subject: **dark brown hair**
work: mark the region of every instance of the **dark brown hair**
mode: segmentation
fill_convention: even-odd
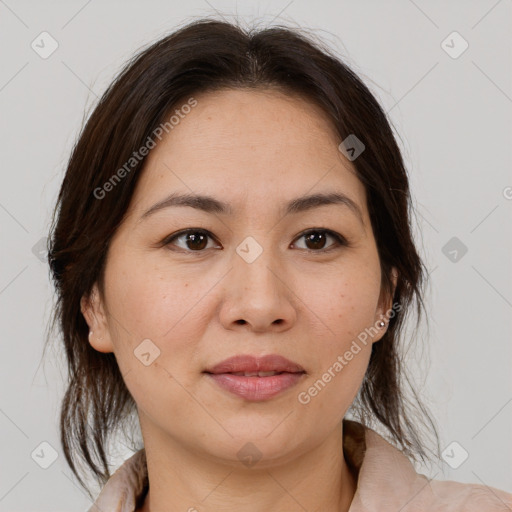
[[[204,19],[191,23],[149,46],[131,60],[104,93],[86,123],[72,151],[53,216],[48,249],[50,267],[57,294],[51,328],[58,320],[64,346],[69,376],[60,416],[61,441],[66,459],[82,486],[87,489],[80,475],[80,463],[85,463],[101,486],[110,476],[106,444],[113,432],[133,418],[135,403],[124,382],[113,353],[99,353],[88,343],[88,327],[80,308],[81,296],[88,296],[95,281],[99,284],[101,294],[106,257],[112,237],[125,215],[146,158],[141,159],[101,201],[93,193],[127,162],[182,100],[202,92],[233,88],[276,88],[288,94],[297,94],[322,108],[339,134],[340,141],[354,133],[366,148],[352,163],[367,193],[367,205],[380,258],[383,290],[392,294],[391,268],[397,268],[398,278],[392,301],[402,307],[389,321],[389,327],[380,342],[373,344],[368,369],[351,412],[366,425],[375,420],[386,428],[390,439],[412,458],[429,459],[417,427],[421,424],[437,443],[435,456],[439,457],[439,442],[434,423],[410,384],[403,367],[399,343],[405,320],[415,301],[418,325],[424,305],[422,295],[427,274],[414,244],[410,223],[412,210],[407,173],[390,125],[383,110],[362,80],[328,48],[303,31],[277,26],[260,30],[250,30],[226,22]],[[404,384],[411,387],[413,400],[406,398]]]

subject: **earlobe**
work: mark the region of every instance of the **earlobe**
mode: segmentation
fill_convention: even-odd
[[[96,350],[103,353],[113,352],[113,347],[106,317],[98,289],[95,283],[90,294],[82,296],[80,303],[81,311],[89,328],[88,340],[91,346]]]
[[[380,341],[386,332],[388,324],[388,322],[387,318],[380,318],[382,319],[376,321],[374,326],[373,327],[373,331],[377,333],[372,337],[372,343],[376,343],[376,342]]]

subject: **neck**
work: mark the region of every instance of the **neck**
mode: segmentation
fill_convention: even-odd
[[[237,464],[214,460],[206,455],[188,450],[174,440],[154,432],[145,436],[145,447],[150,487],[143,505],[139,512],[186,511],[190,512],[243,510],[247,512],[285,512],[311,510],[320,510],[324,512],[345,512],[349,510],[356,488],[356,478],[350,471],[343,454],[343,434],[341,424],[319,445],[283,463],[273,464],[269,462],[260,468],[258,463],[250,467],[241,467]]]

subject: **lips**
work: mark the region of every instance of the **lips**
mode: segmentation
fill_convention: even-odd
[[[250,371],[248,372],[230,372],[231,375],[239,376],[252,377],[267,377],[280,374],[284,372],[270,371]]]
[[[279,355],[273,354],[260,357],[245,355],[234,356],[212,367],[204,372],[221,388],[246,400],[253,401],[262,401],[267,400],[298,384],[306,373],[301,366]]]
[[[285,372],[290,373],[305,373],[304,368],[282,356],[275,354],[271,354],[259,357],[248,355],[239,355],[229,358],[206,370],[205,373],[218,374],[223,374],[227,373],[234,374],[248,374],[245,376],[253,376],[258,375],[261,377],[266,376],[265,373],[270,372],[281,373]]]

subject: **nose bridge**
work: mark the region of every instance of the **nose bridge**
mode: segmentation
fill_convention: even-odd
[[[234,255],[234,264],[238,282],[246,287],[251,288],[253,291],[258,290],[268,294],[268,289],[276,287],[277,283],[274,282],[277,278],[274,271],[270,270],[279,265],[271,247],[264,247],[264,243],[263,236],[258,237],[260,242],[253,236],[247,236],[236,248],[236,255]]]

